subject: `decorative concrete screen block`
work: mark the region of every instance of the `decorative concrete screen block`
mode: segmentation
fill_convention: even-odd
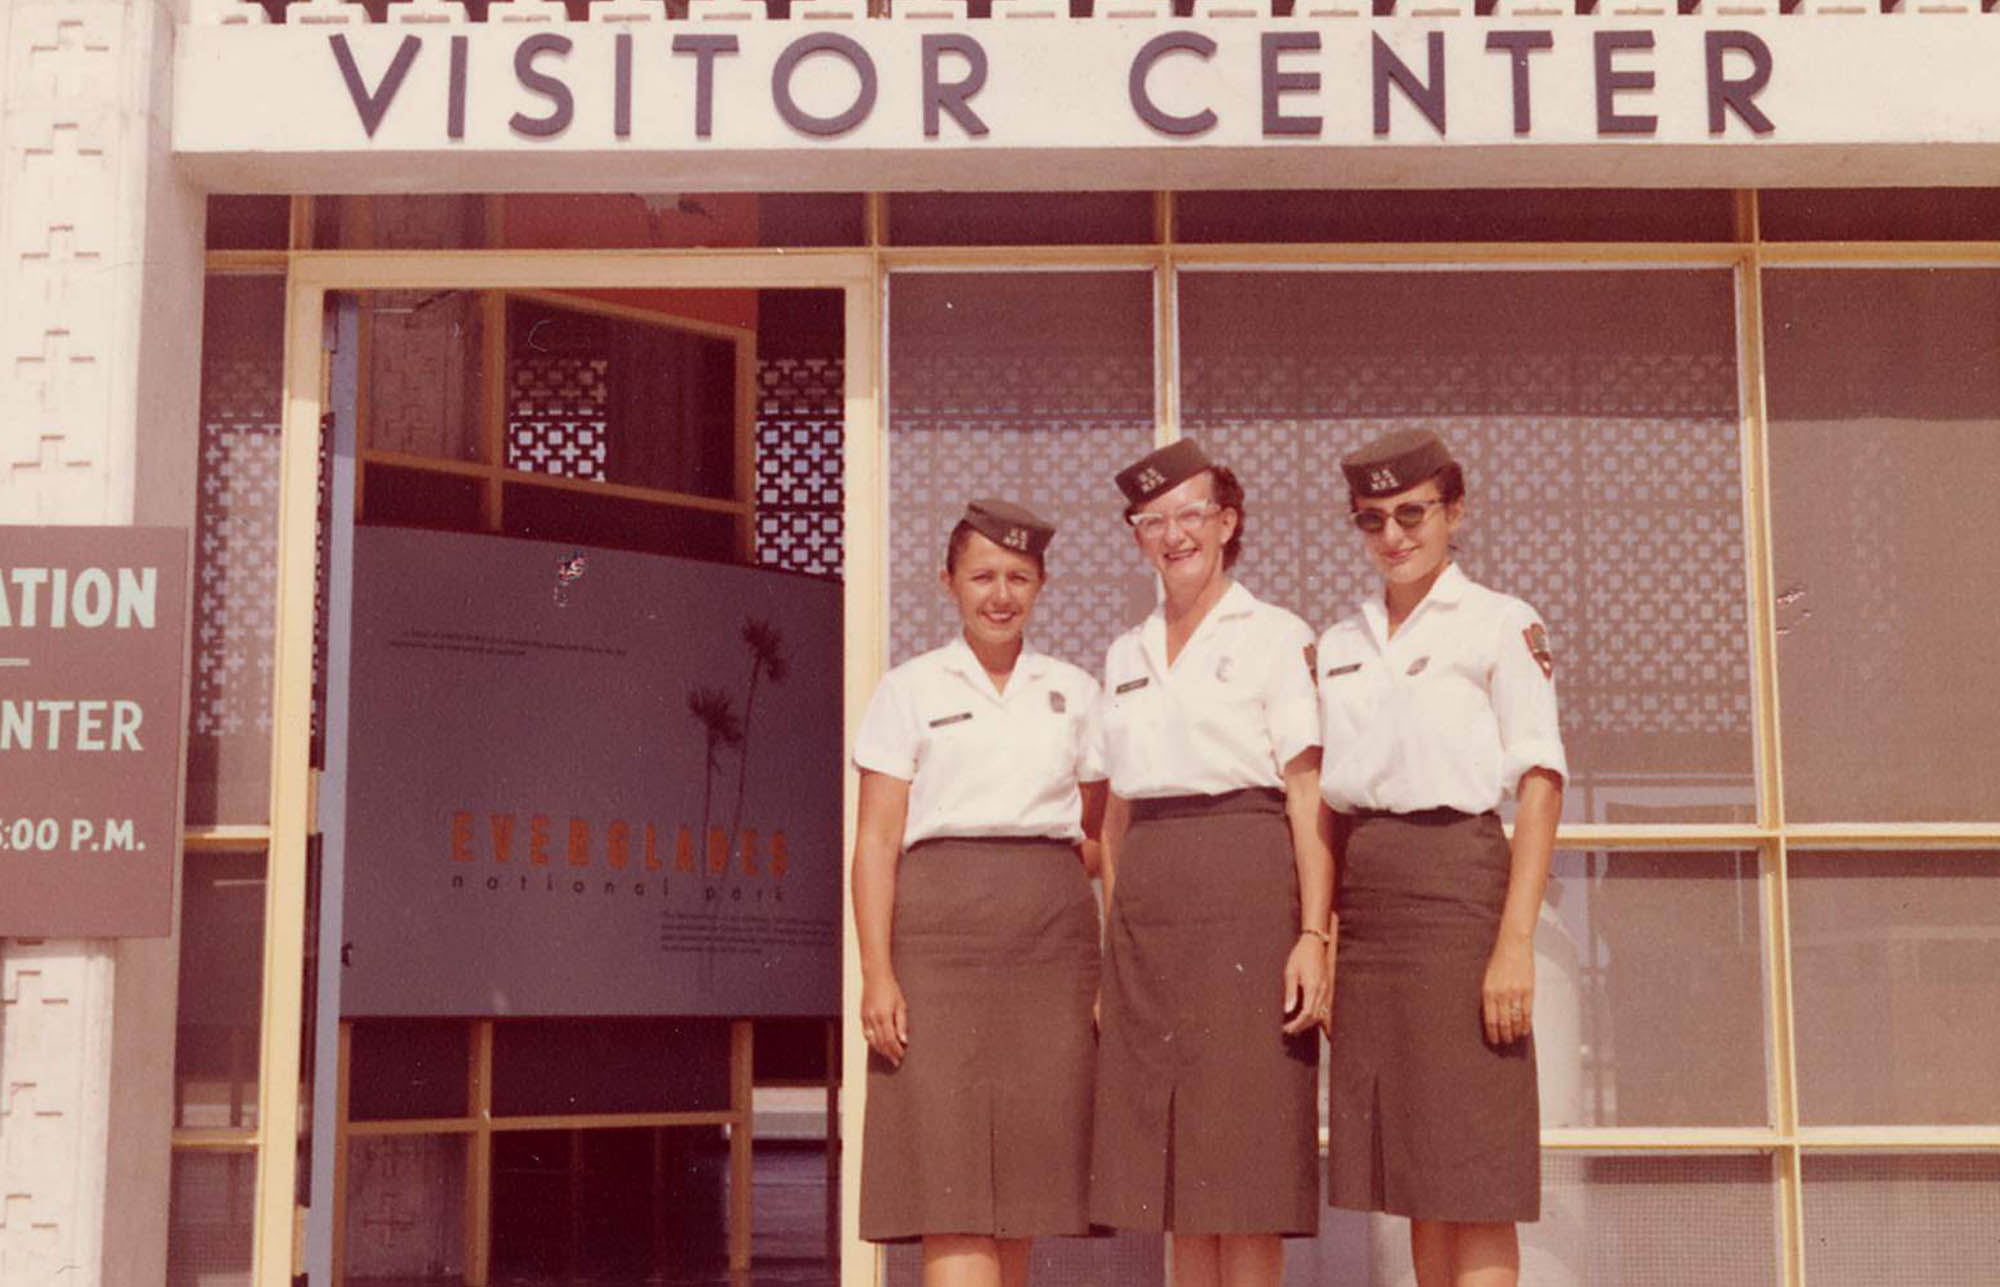
[[[110,1087],[109,1055],[113,961],[105,941],[38,941],[6,940],[0,967],[0,1282],[30,1284],[61,1282],[93,1283],[101,1236],[104,1133]],[[76,1276],[77,1266],[91,1266],[88,1275]]]
[[[167,145],[150,92],[166,80],[173,7],[87,1],[61,4],[8,3],[0,20],[0,410],[0,524],[130,522],[139,437],[193,430],[194,300],[146,275],[162,264],[198,264],[200,207],[157,179]],[[113,1081],[113,989],[118,948],[106,941],[0,942],[0,1282],[95,1287],[105,1259],[106,1224],[119,1216],[108,1196],[125,1182],[107,1173],[107,1159],[128,1143],[108,1108],[115,1092],[129,1104],[151,1071],[121,1064]],[[153,1019],[138,1011],[118,1018],[120,1048],[143,1051]],[[163,1148],[169,1105],[163,1095],[146,1149]],[[163,1188],[148,1207],[164,1207]]]
[[[1184,428],[1241,475],[1255,511],[1243,560],[1246,584],[1324,628],[1376,584],[1358,539],[1336,512],[1346,504],[1337,466],[1341,454],[1393,428],[1420,423],[1439,429],[1467,470],[1472,513],[1455,537],[1460,562],[1475,580],[1526,599],[1540,610],[1555,641],[1564,733],[1574,772],[1564,804],[1572,821],[1744,821],[1754,800],[1732,286],[1726,272],[1382,272],[1189,272],[1179,279]]]
[[[1123,522],[1112,473],[1151,448],[1153,408],[1152,280],[1147,273],[897,274],[890,288],[889,465],[891,504],[891,660],[897,662],[950,640],[960,624],[937,583],[948,532],[972,496],[995,495],[1020,500],[1059,525],[1047,562],[1053,578],[1028,630],[1035,646],[1096,673],[1111,639],[1144,616],[1153,604],[1151,579]]]

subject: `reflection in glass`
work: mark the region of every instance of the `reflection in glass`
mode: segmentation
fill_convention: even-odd
[[[283,372],[284,282],[281,277],[209,277],[204,308],[200,405],[201,428],[193,578],[193,652],[188,719],[186,823],[191,826],[264,822],[268,816],[279,455]]]
[[[1991,645],[1992,607],[2000,595],[2000,510],[1986,493],[2000,466],[2000,271],[1895,270],[1767,272],[1765,302],[1778,653],[1787,816],[1790,821],[1987,820],[2000,815],[2000,650]]]
[[[256,1160],[255,1152],[178,1151],[173,1155],[168,1220],[167,1287],[250,1287],[253,1256]]]
[[[264,854],[208,853],[190,849],[184,856],[175,1065],[175,1126],[186,1129],[255,1127],[257,1121],[265,874]]]
[[[1765,1066],[1765,993],[1757,858],[1744,853],[1566,852],[1557,853],[1537,935],[1536,1040],[1544,1127],[1749,1126],[1769,1121]]]
[[[345,1273],[349,1282],[374,1278],[434,1280],[447,1276],[456,1281],[464,1266],[464,1234],[467,1139],[463,1136],[415,1135],[349,1138],[346,1177]]]
[[[969,498],[992,495],[1017,500],[1056,523],[1060,531],[1047,556],[1052,583],[1037,605],[1029,636],[1035,646],[1098,674],[1109,641],[1152,609],[1152,587],[1125,527],[1112,474],[1151,447],[1154,410],[1153,285],[1149,273],[954,274],[898,273],[891,281],[889,315],[891,663],[947,642],[958,628],[957,615],[937,586],[947,535]]]
[[[1805,1272],[1813,1287],[1877,1287],[1890,1283],[1919,1283],[1927,1287],[1985,1287],[1994,1281],[2000,1219],[2000,1155],[1956,1153],[1924,1156],[1808,1155],[1803,1159]]]
[[[1470,513],[1458,536],[1460,561],[1474,580],[1528,600],[1545,616],[1554,645],[1571,779],[1564,812],[1570,822],[1663,823],[1746,821],[1754,815],[1752,723],[1732,279],[1722,270],[1538,272],[1186,272],[1180,278],[1183,426],[1242,476],[1250,498],[1243,580],[1322,629],[1378,587],[1359,538],[1345,523],[1341,455],[1397,427],[1432,426],[1445,436],[1468,469]]]
[[[1778,1287],[1773,1165],[1764,1155],[1597,1154],[1544,1151],[1542,1220],[1521,1226],[1521,1282],[1539,1287],[1684,1287],[1688,1284],[1725,1284],[1729,1287]],[[1369,1287],[1415,1287],[1406,1221],[1399,1217],[1368,1216],[1366,1277],[1356,1273],[1350,1261],[1315,1281],[1326,1283],[1364,1283]]]
[[[2000,984],[2000,853],[1918,853],[1794,852],[1789,856],[1795,1023],[1801,1121],[1808,1124],[1992,1124],[2000,1119],[2000,1023],[1991,1002]]]
[[[362,395],[361,443],[367,450],[463,461],[478,459],[481,448],[481,400],[480,373],[482,315],[479,295],[468,291],[378,291],[361,294],[361,325],[366,363]]]

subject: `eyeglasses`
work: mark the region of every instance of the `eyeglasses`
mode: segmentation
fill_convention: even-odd
[[[1442,498],[1429,500],[1408,502],[1395,506],[1392,510],[1358,509],[1351,512],[1350,517],[1355,527],[1367,534],[1379,534],[1385,530],[1391,517],[1403,531],[1413,530],[1424,522],[1431,508],[1447,504]]]
[[[1221,508],[1214,500],[1208,500],[1183,507],[1170,515],[1146,512],[1136,513],[1127,516],[1127,523],[1142,537],[1157,538],[1164,535],[1169,520],[1184,531],[1196,531]]]

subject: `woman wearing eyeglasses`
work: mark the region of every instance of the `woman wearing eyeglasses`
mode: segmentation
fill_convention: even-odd
[[[1022,634],[1045,580],[1044,552],[1054,528],[1020,507],[1000,500],[974,500],[948,539],[942,583],[961,615],[961,633],[947,645],[904,662],[884,677],[864,717],[853,752],[861,781],[852,891],[862,972],[861,1027],[870,1050],[859,1225],[870,1241],[922,1239],[925,1287],[1020,1287],[1028,1278],[1029,1237],[1084,1233],[1094,1055],[1091,1010],[1098,979],[1099,914],[1078,849],[1101,812],[1104,787],[1089,729],[1099,687],[1086,672],[1027,647]]]
[[[1512,1287],[1519,1278],[1518,1222],[1539,1216],[1539,1125],[1535,1061],[1533,933],[1548,876],[1567,768],[1558,728],[1553,661],[1542,622],[1528,603],[1474,584],[1454,562],[1450,541],[1468,511],[1464,474],[1437,434],[1407,429],[1379,439],[1342,460],[1352,520],[1384,585],[1318,641],[1319,692],[1326,748],[1320,791],[1337,818],[1336,989],[1331,1027],[1329,1203],[1408,1216],[1419,1287]],[[1511,845],[1495,811],[1509,793],[1517,800]]]
[[[1289,611],[1261,602],[1231,576],[1243,539],[1244,491],[1234,475],[1185,438],[1142,459],[1117,475],[1138,550],[1160,577],[1161,605],[1108,649],[1102,710],[1103,755],[1112,790],[1105,817],[1102,869],[1107,915],[1091,1190],[1092,1220],[1124,1229],[1169,1232],[1176,1287],[1275,1287],[1282,1275],[1282,1235],[1311,1235],[1318,1226],[1316,1072],[1319,1024],[1329,999],[1331,861],[1317,793],[1320,742],[1308,626]]]

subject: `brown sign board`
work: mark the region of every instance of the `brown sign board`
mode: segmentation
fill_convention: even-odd
[[[181,754],[185,723],[189,538],[185,529],[0,526],[0,937],[160,936],[168,933],[182,818]]]

